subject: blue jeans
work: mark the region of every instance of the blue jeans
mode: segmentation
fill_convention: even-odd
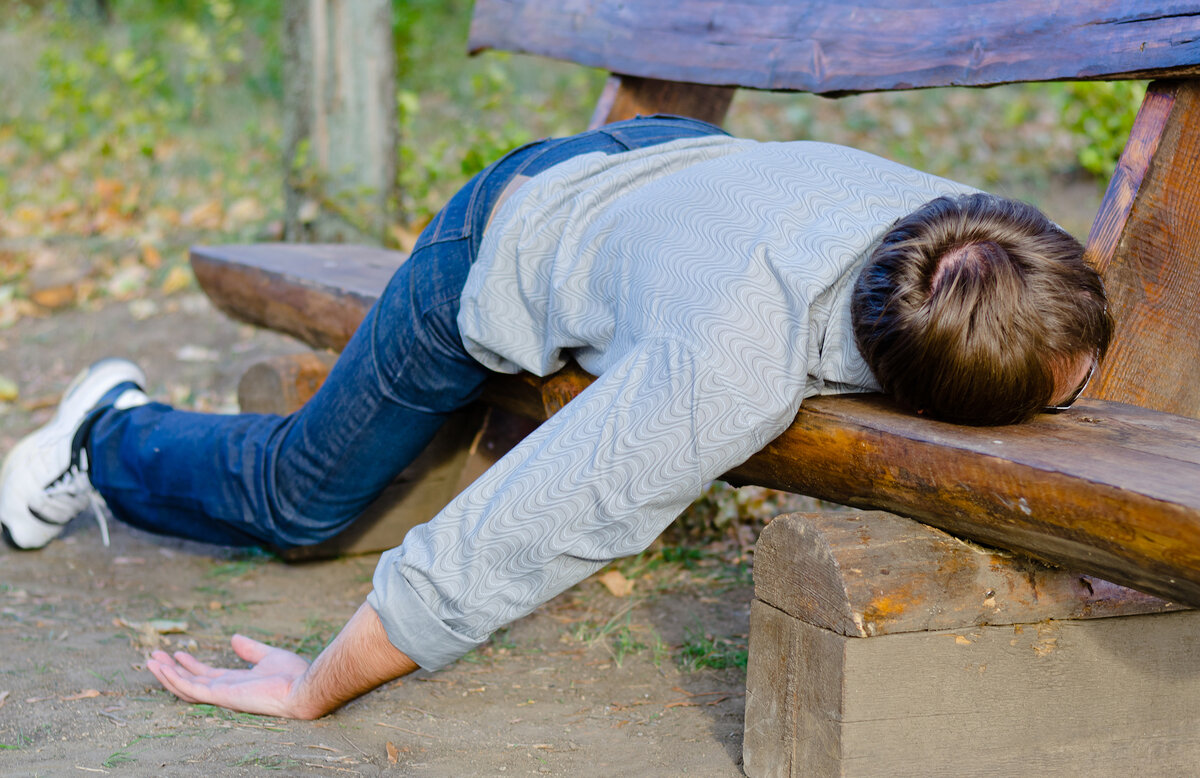
[[[697,120],[674,117],[640,117],[567,138],[541,140],[515,150],[484,170],[459,191],[421,234],[408,261],[395,274],[346,347],[321,389],[302,409],[285,417],[263,414],[214,415],[182,411],[156,403],[125,410],[104,410],[87,439],[91,480],[118,519],[152,532],[225,545],[261,545],[279,548],[318,543],[339,533],[420,453],[450,413],[476,400],[488,372],[464,350],[457,325],[460,296],[490,213],[503,188],[517,175],[533,175],[574,156],[593,152],[616,153],[682,138],[722,133],[719,128]]]

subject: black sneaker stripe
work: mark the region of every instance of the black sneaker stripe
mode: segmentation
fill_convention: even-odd
[[[47,525],[55,527],[62,527],[67,522],[60,522],[54,521],[40,514],[38,511],[31,507],[28,507],[28,512],[36,519]]]

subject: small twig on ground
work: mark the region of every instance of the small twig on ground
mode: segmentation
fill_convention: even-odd
[[[377,725],[387,728],[393,729],[411,734],[434,739],[441,739],[437,736],[412,730],[402,727],[382,722],[377,722]]]
[[[118,726],[122,727],[127,726],[128,722],[120,717],[104,711],[97,711],[98,715],[103,716],[113,721]]]

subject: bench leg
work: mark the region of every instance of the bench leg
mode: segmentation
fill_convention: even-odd
[[[748,776],[986,775],[1055,774],[1124,776],[1152,767],[1156,774],[1191,774],[1200,755],[1200,651],[1194,637],[1200,626],[1200,611],[1187,610],[1096,579],[985,549],[900,517],[876,511],[860,513],[788,514],[767,525],[755,551],[755,599],[752,605],[745,719],[744,762]]]
[[[1104,277],[1119,330],[1109,354],[1090,391],[1092,396],[1200,419],[1200,384],[1194,380],[1200,369],[1200,307],[1194,304],[1200,296],[1200,185],[1200,79],[1152,82],[1088,240],[1088,257]]]

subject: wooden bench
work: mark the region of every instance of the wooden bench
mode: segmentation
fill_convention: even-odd
[[[998,756],[984,765],[1015,770],[1023,742],[1039,767],[1073,765],[1094,739],[1135,730],[1182,764],[1200,754],[1192,729],[1197,711],[1183,702],[1165,708],[1186,725],[1129,727],[1151,712],[1135,705],[1108,723],[1072,717],[1038,741],[1012,717],[1043,722],[1017,703],[1021,695],[1058,688],[1083,706],[1111,706],[1095,678],[1120,678],[1124,693],[1162,696],[1176,672],[1180,696],[1195,698],[1192,612],[1170,612],[1170,602],[1200,603],[1200,305],[1200,106],[1200,5],[1164,0],[1149,4],[1080,0],[1074,4],[922,2],[665,2],[476,0],[471,51],[496,48],[567,59],[614,72],[600,99],[592,125],[653,112],[681,113],[721,123],[736,87],[839,93],[1069,79],[1154,78],[1088,240],[1088,256],[1105,278],[1119,327],[1116,341],[1086,399],[1070,412],[1010,428],[964,428],[913,418],[875,395],[807,400],[791,428],[728,477],[863,507],[882,508],[996,547],[1018,551],[1064,567],[1069,573],[1002,556],[912,551],[924,541],[878,542],[877,535],[936,532],[904,519],[861,519],[857,531],[831,531],[831,517],[793,517],[771,524],[758,549],[746,726],[746,763],[749,774],[935,772],[922,767],[950,764],[964,742]],[[239,319],[291,333],[317,348],[340,349],[404,255],[366,248],[264,245],[196,248],[192,261],[198,280],[220,308]],[[497,377],[484,398],[496,408],[539,420],[559,409],[591,379],[570,368],[550,378]],[[264,369],[273,410],[288,411],[304,400],[321,373],[285,365]],[[965,728],[935,727],[936,739],[918,737],[923,722],[963,714],[937,701],[992,699],[1002,687],[1013,692]],[[449,469],[461,475],[499,455],[506,443],[485,429],[446,448],[467,452]],[[1057,653],[1036,622],[1120,615],[1070,625],[1079,647]],[[786,571],[803,569],[813,554],[806,545],[830,549],[824,588]],[[429,516],[379,509],[394,536]],[[905,703],[871,713],[871,683]],[[888,607],[905,613],[958,614],[963,618],[887,620]],[[1094,749],[1087,765],[1112,774],[1122,762]],[[1163,645],[1141,653],[1128,649],[1135,634],[1155,636]],[[1030,663],[1047,656],[1060,658],[1039,676]],[[940,651],[988,649],[991,660]],[[1115,635],[1126,641],[1107,654],[1095,648]],[[957,738],[924,758],[914,750]],[[1009,640],[1029,647],[1006,659]],[[1085,673],[1073,672],[1074,658],[1087,658]],[[1158,595],[1155,601],[1105,580]],[[873,719],[897,722],[880,731]]]

